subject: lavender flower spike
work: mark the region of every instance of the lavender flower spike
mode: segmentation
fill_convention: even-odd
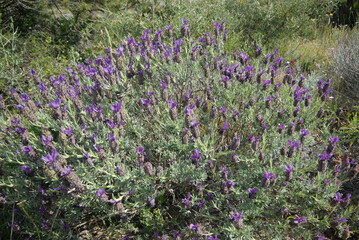
[[[297,224],[304,223],[308,222],[307,221],[307,218],[305,217],[300,217],[297,215],[295,215],[295,220],[293,222]]]
[[[236,228],[238,229],[242,229],[243,227],[243,218],[244,214],[242,213],[238,213],[235,208],[235,212],[230,214],[230,219],[234,221],[235,225]]]
[[[24,165],[19,168],[29,177],[33,177],[34,175],[34,170],[29,167],[30,166]]]
[[[286,166],[285,167],[285,171],[286,181],[290,181],[292,179],[293,171],[293,166],[289,165],[288,165]]]
[[[118,101],[120,102],[116,102],[113,106],[112,104],[111,107],[110,107],[113,112],[115,113],[119,112],[122,108],[122,101]]]
[[[191,159],[195,160],[196,159],[203,157],[202,156],[199,151],[200,150],[194,149],[193,151],[194,155],[191,156]]]
[[[54,148],[52,148],[51,153],[52,154],[49,154],[42,158],[43,161],[47,163],[53,163],[57,160],[56,159],[58,156],[59,155],[56,149]]]
[[[50,102],[49,106],[54,109],[56,109],[60,107],[61,102],[60,98],[58,98],[55,100]]]
[[[248,188],[249,196],[250,199],[255,199],[256,198],[256,194],[258,191],[258,189],[256,188]]]
[[[96,194],[99,199],[100,197],[100,200],[104,202],[108,202],[109,200],[106,192],[105,189],[98,189],[100,190],[96,191]]]

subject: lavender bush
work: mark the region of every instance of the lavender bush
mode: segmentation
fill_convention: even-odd
[[[31,70],[32,79],[39,91],[30,94],[11,90],[12,99],[1,99],[1,150],[1,227],[9,239],[19,236],[31,239],[219,239],[324,239],[335,236],[347,240],[357,232],[357,198],[339,190],[344,182],[357,176],[358,164],[342,152],[338,145],[339,138],[330,134],[328,122],[332,116],[325,109],[325,102],[330,98],[330,79],[318,79],[317,89],[307,88],[305,76],[295,75],[276,51],[264,54],[259,46],[251,54],[241,51],[224,53],[224,44],[228,37],[225,20],[214,24],[214,30],[197,39],[191,37],[191,28],[187,19],[183,19],[181,27],[166,26],[153,31],[146,30],[140,38],[127,37],[117,49],[107,48],[105,54],[70,67],[60,76],[43,79],[35,70]]]

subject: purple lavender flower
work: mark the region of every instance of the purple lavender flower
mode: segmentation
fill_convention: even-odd
[[[107,194],[105,190],[106,189],[100,189],[96,191],[96,195],[99,199],[100,197],[100,200],[104,202],[108,202],[109,201],[108,198]]]
[[[187,197],[183,199],[182,198],[182,203],[185,207],[189,208],[187,207],[191,207],[191,201],[190,201],[192,197],[192,196],[188,191]]]
[[[335,194],[335,196],[334,201],[339,202],[344,202],[344,199],[342,199],[343,194],[338,192]]]
[[[327,240],[327,238],[321,234],[322,233],[317,232],[315,238],[317,240]]]
[[[105,189],[100,189],[96,192],[96,196],[99,197],[103,196],[105,193],[106,195],[106,193]]]
[[[323,181],[325,184],[331,184],[332,181],[328,179],[327,179]]]
[[[160,82],[161,86],[162,89],[166,89],[167,87],[167,83],[163,81]]]
[[[21,110],[25,108],[26,107],[22,104],[16,104],[18,105],[13,105],[13,107]]]
[[[154,208],[156,204],[155,203],[155,199],[150,197],[148,197],[146,201],[147,202],[147,206],[152,207],[150,208]]]
[[[106,119],[105,121],[106,125],[112,129],[115,128],[116,125],[115,124],[112,120]]]
[[[94,144],[96,145],[93,145],[94,148],[96,152],[100,152],[102,148],[101,147],[101,146]]]
[[[187,19],[182,18],[182,24],[180,29],[182,36],[187,37],[190,35],[190,29],[188,25],[187,24],[189,20]]]
[[[230,219],[234,221],[235,227],[238,229],[242,229],[243,227],[243,219],[244,213],[238,213],[236,209],[234,209],[234,212],[230,214]]]
[[[175,108],[178,104],[179,103],[175,102],[170,98],[169,100],[169,104],[170,108],[171,109]]]
[[[114,133],[110,132],[108,136],[108,140],[111,142],[114,142],[116,139],[116,137]]]
[[[222,134],[220,135],[224,134],[225,131],[229,129],[229,126],[227,121],[226,120],[223,124],[222,128],[220,129],[219,130],[219,134]]]
[[[34,170],[30,167],[26,165],[21,166],[20,168],[25,174],[26,175],[30,177],[33,177],[34,175]]]
[[[195,230],[193,231],[198,232],[200,228],[199,224],[190,224],[189,227],[190,230]]]
[[[193,96],[192,95],[193,90],[191,88],[183,97],[184,100],[187,105],[189,99]]]
[[[180,235],[179,231],[175,230],[171,231],[174,233],[172,234],[175,239],[180,238],[181,240],[181,233]]]
[[[230,149],[233,150],[238,150],[239,146],[240,148],[240,143],[241,141],[240,136],[235,135],[235,137],[234,137],[230,146]]]
[[[334,155],[331,153],[329,153],[325,151],[325,152],[318,157],[320,157],[320,161],[323,161],[328,160]]]
[[[59,154],[58,153],[56,149],[54,148],[52,148],[51,153],[42,158],[43,161],[47,163],[51,163],[50,164],[55,162],[57,157],[58,157]]]
[[[111,107],[110,107],[113,112],[115,113],[119,112],[122,108],[122,101],[120,100],[121,101],[114,103],[116,104],[111,105]]]
[[[219,240],[218,235],[212,236],[213,235],[208,235],[204,238],[206,238],[206,240]]]
[[[28,94],[24,93],[25,94],[21,94],[20,97],[23,102],[28,102],[30,100],[30,96],[29,98]]]
[[[256,138],[252,135],[250,134],[247,136],[248,138],[251,142],[255,142],[256,140]]]
[[[307,136],[309,134],[309,130],[307,129],[302,129],[301,128],[300,133],[302,136]]]
[[[232,219],[234,222],[238,222],[242,219],[243,219],[244,214],[242,213],[238,213],[235,209],[235,212],[230,214],[231,221]]]
[[[58,109],[60,106],[61,102],[60,98],[58,98],[55,100],[50,102],[49,106],[54,109]]]
[[[185,108],[184,114],[188,117],[192,116],[193,112],[194,112],[193,109],[195,109],[196,105],[195,107],[195,104],[190,104],[189,106]]]
[[[285,167],[285,171],[289,173],[293,171],[293,166],[289,165],[288,165],[286,166]]]
[[[206,203],[206,201],[201,201],[200,199],[198,200],[197,201],[196,205],[200,208],[202,208]]]
[[[288,144],[291,148],[295,148],[299,149],[300,147],[300,145],[298,141],[294,141],[288,140]]]
[[[226,121],[225,121],[222,128],[220,129],[223,131],[230,129],[229,128],[228,122]]]
[[[327,147],[327,150],[325,150],[329,153],[332,153],[335,147],[335,145],[339,140],[341,138],[337,137],[331,137],[329,141],[329,143]]]
[[[339,137],[331,137],[330,139],[330,143],[333,144],[337,143],[340,139]]]
[[[27,130],[26,128],[20,127],[16,127],[15,130],[19,135],[20,133],[20,135],[25,133]]]
[[[198,126],[202,124],[200,122],[196,122],[192,120],[190,122],[190,126],[193,127],[197,127]]]
[[[297,224],[306,223],[307,223],[307,218],[305,217],[300,217],[297,215],[295,215],[295,218],[293,222]]]
[[[335,217],[333,220],[338,223],[343,223],[347,222],[347,219],[345,218],[341,218]]]
[[[276,175],[270,172],[265,172],[267,173],[264,173],[262,180],[262,187],[267,188],[274,184],[277,177]]]
[[[61,129],[65,134],[69,136],[70,135],[73,133],[73,128],[70,126],[69,125],[67,129],[66,129],[62,127],[61,128]]]
[[[28,145],[30,146],[21,146],[20,148],[24,153],[28,154],[33,150],[32,146]]]
[[[221,168],[222,177],[226,180],[228,180],[227,177],[229,173],[229,171],[228,171],[226,166],[224,164]]]
[[[194,153],[191,157],[192,160],[195,160],[200,158],[203,157],[200,153],[199,150],[195,149],[194,148],[193,153]]]
[[[231,158],[233,162],[237,163],[238,162],[240,161],[238,155],[235,153],[233,153]]]
[[[33,75],[37,75],[36,71],[33,69],[29,69],[30,73]]]
[[[141,104],[142,104],[148,107],[151,103],[151,100],[142,99],[142,97],[140,100]]]
[[[282,123],[281,123],[278,128],[278,133],[282,134],[284,132],[284,128],[286,126]]]
[[[258,191],[258,189],[256,188],[248,188],[249,196],[250,199],[255,199],[256,195],[256,194]]]
[[[264,100],[266,103],[266,107],[269,108],[270,108],[271,104],[270,106],[271,102],[275,99],[273,98],[269,96],[270,97],[268,97]]]
[[[350,200],[350,199],[352,195],[349,193],[347,195],[346,193],[345,200]]]
[[[309,130],[307,129],[301,129],[300,132],[300,140],[301,144],[303,144],[306,137],[309,133]]]
[[[145,94],[150,97],[154,95],[154,92],[152,92],[146,91]]]
[[[11,118],[10,121],[13,126],[17,126],[20,122],[20,121],[16,116],[15,118]]]
[[[285,166],[286,181],[290,181],[292,177],[293,171],[293,166],[289,165]]]
[[[60,223],[62,226],[64,230],[64,231],[68,231],[71,227],[70,225],[65,222],[61,220]]]
[[[138,147],[136,150],[137,155],[144,155],[144,147],[140,146],[142,147]]]
[[[66,176],[71,174],[73,167],[70,165],[67,166],[69,167],[63,168],[63,170],[61,172],[61,176]]]
[[[43,221],[41,225],[43,229],[48,230],[50,226],[48,222],[47,221]]]

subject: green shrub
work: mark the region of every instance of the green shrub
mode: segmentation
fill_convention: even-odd
[[[88,236],[92,238],[141,239],[282,239],[289,237],[308,239],[325,235],[345,238],[356,230],[357,206],[350,202],[351,196],[339,193],[342,184],[357,174],[356,162],[342,156],[337,137],[331,136],[326,123],[332,116],[325,110],[325,102],[330,96],[330,80],[319,80],[316,87],[306,82],[311,80],[293,72],[276,51],[264,55],[259,47],[250,56],[241,50],[231,53],[224,53],[224,41],[228,38],[224,23],[216,23],[214,32],[204,34],[200,40],[191,37],[192,28],[184,18],[180,30],[173,28],[173,36],[167,35],[169,26],[151,32],[145,31],[141,38],[128,37],[116,48],[107,48],[105,54],[70,67],[61,75],[46,80],[32,69],[32,84],[39,90],[26,93],[15,90],[10,91],[16,104],[6,107],[0,98],[0,181],[1,217],[0,226],[6,238],[68,239]]]
[[[333,66],[337,73],[341,78],[341,82],[339,90],[343,99],[347,98],[349,100],[358,103],[359,99],[359,31],[357,30],[339,40],[338,46],[334,49],[334,57]]]
[[[345,121],[344,126],[340,128],[340,131],[339,131],[343,137],[344,142],[345,141],[351,146],[355,144],[359,144],[359,108],[357,105],[353,110],[346,118],[344,121]]]
[[[280,39],[282,44],[287,40],[297,36],[302,36],[309,37],[313,36],[313,31],[318,24],[322,24],[328,21],[329,17],[328,14],[336,5],[338,1],[334,0],[317,1],[315,0],[296,0],[294,1],[278,0],[271,1],[263,0],[252,1],[243,0],[239,1],[227,1],[229,11],[231,11],[234,16],[238,18],[237,22],[237,30],[248,40],[252,42],[260,41],[260,44],[274,46]]]

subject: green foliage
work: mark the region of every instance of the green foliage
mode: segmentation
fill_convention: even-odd
[[[359,106],[357,106],[348,114],[350,115],[346,116],[345,122],[346,122],[344,126],[340,128],[340,133],[343,137],[344,142],[345,141],[351,146],[354,144],[359,144]]]
[[[0,93],[3,94],[8,91],[10,86],[18,86],[23,84],[24,75],[22,69],[23,63],[24,65],[24,60],[21,55],[22,50],[21,45],[18,34],[12,27],[11,31],[6,31],[6,29],[0,30],[0,89]]]
[[[71,239],[86,238],[100,239],[105,236],[121,240],[125,235],[135,239],[153,239],[155,234],[172,236],[174,230],[179,231],[184,239],[199,237],[208,239],[218,234],[220,239],[284,239],[288,237],[311,239],[319,232],[326,235],[341,237],[347,225],[355,233],[359,230],[355,227],[357,207],[354,203],[333,205],[334,197],[355,173],[356,163],[339,162],[342,151],[338,145],[330,158],[328,170],[318,171],[318,156],[328,149],[332,113],[324,111],[321,117],[314,116],[325,108],[328,95],[318,90],[317,84],[324,74],[316,72],[304,78],[304,91],[312,96],[307,107],[301,97],[299,116],[294,116],[296,107],[293,102],[302,70],[315,69],[318,54],[329,63],[327,51],[333,45],[317,46],[327,36],[316,29],[329,22],[329,13],[338,1],[289,1],[205,0],[191,1],[111,0],[101,1],[38,1],[39,6],[23,18],[31,19],[25,24],[17,21],[13,28],[4,29],[0,34],[0,78],[6,109],[0,111],[0,229],[4,229],[5,238]],[[181,26],[181,18],[190,18],[191,37],[183,37],[177,27],[172,36],[183,41],[178,62],[173,61],[174,41],[165,34],[161,37],[163,45],[171,48],[171,59],[166,62],[163,49],[158,48],[159,55],[150,56],[156,52],[146,48],[146,59],[138,51],[131,57],[128,51],[130,35],[138,43],[144,30],[151,29],[150,40],[160,28],[166,32],[165,25]],[[287,53],[281,67],[276,66],[281,57],[270,49],[283,45],[297,47],[290,39],[298,36],[302,39],[312,38],[295,54]],[[222,23],[222,18],[227,18],[228,40],[223,42],[223,32],[208,45],[198,41],[209,31],[214,38],[213,27],[215,21]],[[171,120],[169,105],[163,98],[160,85],[161,81],[167,81],[168,95],[177,103],[178,117]],[[352,115],[347,128],[342,128],[343,140],[352,143],[357,135],[357,115]],[[281,155],[281,146],[289,148],[288,141],[299,141],[301,137],[300,129],[309,129],[309,134],[290,158],[287,151]],[[125,125],[111,127],[107,123],[115,118],[110,106],[120,101],[124,105],[120,115]],[[40,102],[40,107],[16,100],[8,94],[13,87],[20,93],[28,93],[32,102]],[[51,148],[56,148],[59,153],[58,162],[62,171],[41,159],[51,153]],[[153,164],[153,175],[139,161],[138,147],[143,147],[146,154],[145,161]],[[267,172],[277,175],[270,187],[262,187],[263,175]],[[63,116],[48,105],[59,97]],[[304,124],[290,135],[287,130],[302,117]],[[284,167],[290,165],[294,167],[292,180],[287,181]],[[102,107],[101,114],[91,114],[85,107],[92,108],[94,103]],[[107,75],[104,70],[109,57],[116,71]],[[37,157],[32,157],[22,151],[24,146],[33,146]],[[49,100],[38,89],[38,81],[47,85]],[[274,83],[282,82],[287,74],[294,80],[276,89]],[[51,147],[44,146],[39,138],[52,135]],[[116,53],[118,46],[125,46],[125,58],[120,60]],[[261,136],[257,150],[247,135]],[[231,149],[232,140],[238,136],[241,140],[240,148]],[[117,149],[113,150],[109,139],[110,133],[116,136]],[[263,53],[257,58],[253,45],[263,45]],[[191,60],[193,46],[199,46],[196,62]],[[253,199],[248,196],[248,188],[260,189]],[[346,217],[348,221],[333,227],[334,219]],[[11,107],[15,104],[33,108],[31,112]],[[63,132],[69,125],[73,128],[73,139]],[[69,166],[73,166],[71,178],[61,172]],[[241,212],[245,214],[238,223],[230,217]],[[192,119],[185,116],[184,111],[193,107],[194,114]],[[79,108],[72,97],[75,91],[83,107]],[[202,156],[198,160],[190,159],[196,149]],[[295,223],[296,217],[307,217],[307,223]],[[25,127],[30,135],[25,140],[20,133]],[[260,70],[264,71],[261,81],[256,84],[256,77]],[[36,68],[37,74],[30,78],[28,68]],[[270,108],[265,105],[268,97],[275,97]],[[182,140],[185,129],[189,130],[187,144]],[[200,122],[198,138],[192,124]],[[281,123],[286,126],[284,134],[277,131]],[[219,58],[219,69],[214,66],[214,57]],[[284,117],[280,118],[277,111],[285,108]],[[142,101],[151,100],[150,108],[146,108]],[[231,77],[227,87],[223,79],[226,75]],[[243,62],[246,54],[243,50],[248,50],[249,62]],[[212,107],[220,112],[211,118]],[[20,167],[29,167],[35,172],[29,173]],[[229,181],[236,183],[233,187],[223,186]],[[91,67],[97,71],[94,78],[90,73]],[[221,131],[225,123],[229,123],[229,129]],[[263,81],[271,79],[266,90]],[[16,116],[20,121],[19,125],[12,123]],[[144,74],[143,84],[139,76],[142,70]],[[193,89],[188,101],[184,97]],[[233,69],[236,75],[232,75],[226,69]],[[98,151],[95,145],[101,146],[104,152]],[[103,49],[108,47],[111,53],[105,53]],[[324,89],[325,81],[321,80],[320,86]],[[36,120],[31,120],[31,114],[35,114]],[[62,70],[70,64],[72,69]],[[74,181],[76,175],[82,183]],[[99,60],[90,63],[89,58]],[[233,153],[239,158],[233,161]],[[224,174],[223,166],[230,174]],[[198,222],[200,231],[194,228]],[[105,195],[98,194],[103,188]],[[60,84],[63,77],[66,85]]]
[[[359,31],[355,31],[350,33],[339,40],[338,45],[335,49],[334,53],[334,57],[333,66],[337,73],[341,79],[339,91],[343,99],[347,99],[356,103],[359,101]]]
[[[152,239],[157,235],[164,237],[178,231],[184,239],[218,237],[222,239],[281,239],[288,237],[312,238],[319,232],[334,231],[337,235],[345,232],[344,225],[330,227],[337,217],[348,218],[347,225],[354,229],[356,206],[350,203],[350,196],[340,194],[341,185],[354,176],[356,164],[339,160],[342,155],[337,139],[333,138],[327,123],[333,116],[324,110],[329,94],[330,81],[317,79],[315,75],[304,77],[282,58],[277,51],[264,53],[255,48],[249,55],[240,49],[232,53],[225,53],[227,35],[224,22],[216,23],[217,34],[210,33],[211,38],[198,40],[197,35],[187,35],[184,27],[190,27],[192,33],[196,32],[191,25],[183,24],[182,31],[175,27],[172,36],[168,36],[166,27],[161,35],[156,29],[135,38],[128,37],[121,41],[112,29],[103,29],[98,46],[110,46],[101,56],[89,51],[96,59],[84,59],[58,76],[48,79],[33,71],[30,83],[33,90],[12,91],[14,103],[5,108],[0,100],[0,156],[2,212],[0,226],[7,238],[24,237],[55,239],[78,238],[84,234],[96,239],[106,236],[119,239],[125,235],[138,239]],[[250,189],[257,189],[257,193],[250,193]],[[205,23],[213,27],[214,21]]]
[[[333,0],[317,1],[316,0],[294,1],[277,0],[271,1],[264,0],[250,1],[242,0],[244,1],[227,1],[228,8],[237,19],[237,30],[248,40],[252,42],[258,41],[265,46],[270,45],[272,46],[278,43],[278,40],[284,41],[295,36],[301,36],[310,37],[313,35],[313,31],[318,24],[328,21],[327,13],[336,6],[337,1]]]

